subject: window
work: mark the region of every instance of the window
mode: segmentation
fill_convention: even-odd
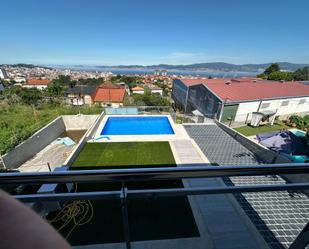
[[[264,109],[269,107],[270,105],[270,103],[264,103],[261,105],[261,109]]]
[[[306,99],[301,99],[298,104],[300,105],[305,103],[306,101]]]
[[[289,102],[288,99],[287,101],[283,101],[281,102],[281,106],[288,106]]]

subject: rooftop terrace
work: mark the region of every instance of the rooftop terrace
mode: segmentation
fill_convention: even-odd
[[[15,193],[16,198],[26,203],[50,221],[66,210],[66,205],[77,205],[76,200],[80,200],[82,207],[93,211],[77,213],[75,217],[93,217],[83,225],[75,225],[71,219],[62,230],[63,221],[51,222],[68,240],[76,248],[228,248],[269,248],[273,249],[296,248],[305,248],[308,244],[309,199],[306,193],[309,189],[309,182],[306,177],[309,172],[308,164],[279,164],[285,161],[261,146],[253,144],[241,135],[218,123],[208,121],[202,124],[172,124],[175,134],[164,137],[143,135],[127,138],[121,135],[112,136],[97,144],[92,140],[102,128],[103,114],[96,119],[76,146],[67,160],[66,165],[53,172],[37,173],[10,173],[0,174],[0,183],[5,186],[12,185],[39,184],[40,192],[32,191]],[[70,171],[69,165],[83,166]]]

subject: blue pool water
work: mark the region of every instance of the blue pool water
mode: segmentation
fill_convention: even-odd
[[[160,117],[157,116],[153,117],[148,116],[146,117],[109,117],[106,123],[101,132],[101,135],[166,135],[175,134],[169,120],[166,116]]]
[[[299,137],[305,137],[306,134],[307,133],[301,130],[295,129],[290,129],[290,131],[294,134]]]

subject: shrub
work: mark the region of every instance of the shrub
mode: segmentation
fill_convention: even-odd
[[[295,123],[297,128],[304,130],[305,128],[309,127],[309,115],[307,115],[303,117],[296,115],[292,115],[289,119],[289,120],[291,124]]]

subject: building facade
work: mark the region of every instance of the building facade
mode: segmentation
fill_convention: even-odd
[[[131,89],[133,95],[134,94],[144,94],[145,92],[144,88],[140,87],[135,87]]]
[[[111,84],[113,83],[108,82],[103,84],[96,88],[96,91],[93,93],[92,98],[93,102],[99,104],[103,107],[112,107],[116,108],[122,106],[123,106],[123,102],[125,97],[126,91],[124,87],[117,85]]]
[[[43,90],[47,88],[50,83],[50,81],[46,79],[30,79],[25,83],[27,84],[22,85],[22,87],[27,88],[35,88],[39,90]]]
[[[276,117],[285,119],[294,114],[302,115],[309,114],[309,86],[298,82],[288,82],[268,81],[260,79],[252,78],[224,79],[188,79],[174,80],[173,85],[172,96],[176,105],[187,113],[197,110],[207,117],[211,118],[215,118],[224,123],[228,123],[241,124],[250,122],[252,117],[252,112],[270,111],[275,112]]]
[[[8,76],[5,70],[0,68],[0,79],[8,79]]]
[[[69,88],[65,91],[66,103],[77,106],[86,105],[92,105],[93,103],[92,96],[96,90],[96,87],[92,86],[75,86]]]

